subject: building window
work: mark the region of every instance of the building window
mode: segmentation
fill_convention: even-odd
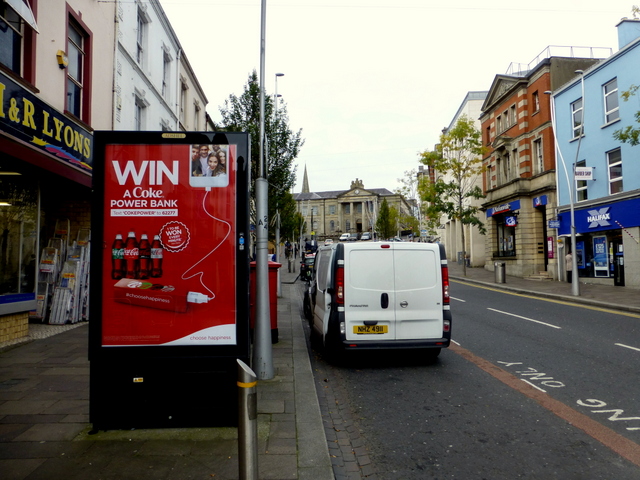
[[[496,130],[499,135],[502,131],[502,120],[501,116],[498,116],[496,119]]]
[[[534,174],[538,174],[544,172],[544,162],[542,144],[542,139],[541,138],[534,140],[533,145]]]
[[[193,130],[195,131],[199,131],[200,129],[200,121],[201,109],[200,105],[197,101],[195,102],[194,103],[194,121]]]
[[[331,233],[335,232],[335,223],[334,221],[330,221],[329,223],[330,227],[330,231]]]
[[[512,126],[516,125],[517,121],[517,114],[516,105],[512,105],[510,109],[510,125]]]
[[[356,206],[356,213],[361,214],[362,214],[362,203],[357,203]]]
[[[305,217],[306,217],[308,213],[308,209],[307,206],[303,206],[302,209],[302,216]]]
[[[609,194],[615,194],[623,191],[623,183],[622,166],[621,151],[619,148],[607,153],[609,184]]]
[[[351,213],[350,204],[345,204],[344,207],[344,212],[345,214],[349,214]]]
[[[187,99],[188,85],[185,79],[181,78],[180,102],[179,109],[180,107],[180,121],[183,125],[185,122],[185,113],[187,103]]]
[[[14,9],[2,1],[0,5],[0,63],[18,75],[21,75],[23,37],[24,27],[24,22]]]
[[[350,225],[350,221],[347,220],[345,223],[346,230],[345,230],[346,232],[350,232],[351,227]]]
[[[134,130],[141,131],[145,129],[146,121],[145,120],[146,109],[150,104],[144,99],[144,94],[135,89],[134,114]]]
[[[577,201],[584,201],[588,199],[587,184],[587,180],[576,180],[576,197]],[[586,160],[581,160],[576,163],[576,167],[586,167]]]
[[[334,205],[330,205],[329,208],[329,214],[331,215],[335,215],[336,211],[336,206]]]
[[[79,118],[84,120],[82,113],[83,101],[83,88],[85,65],[85,41],[86,35],[74,21],[71,21],[68,26],[68,34],[67,53],[68,57],[67,76],[67,102],[66,107],[67,111]]]
[[[573,138],[578,138],[583,132],[582,124],[583,122],[583,102],[581,97],[580,99],[576,101],[571,104],[573,134]]]
[[[505,184],[511,180],[511,169],[512,171],[510,154],[507,152],[498,158],[499,166],[498,164],[499,174],[499,181],[498,179],[499,184]]]
[[[515,227],[507,225],[506,219],[507,215],[502,215],[496,219],[497,223],[497,239],[498,243],[497,248],[497,257],[508,257],[516,255],[516,246]]]
[[[535,93],[534,91],[532,97],[533,107],[533,111],[534,113],[539,111],[540,109],[540,104],[539,95],[537,91]]]
[[[491,143],[491,137],[490,130],[490,126],[489,126],[487,127],[486,128],[486,133],[485,144],[488,145]]]
[[[605,119],[605,123],[610,123],[614,121],[619,119],[619,104],[618,95],[617,79],[612,80],[603,86],[604,103]]]
[[[163,66],[162,89],[162,97],[168,100],[170,100],[169,96],[170,92],[171,64],[172,60],[169,51],[167,47],[163,46]]]
[[[313,206],[312,208],[311,206],[311,211],[312,215],[316,215],[317,217],[318,213],[318,206]]]
[[[136,34],[137,44],[136,60],[139,65],[143,66],[146,35],[146,26],[147,20],[145,12],[139,7],[137,14],[137,30]]]

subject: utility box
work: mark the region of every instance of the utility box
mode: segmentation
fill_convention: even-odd
[[[248,133],[188,132],[137,132],[95,132],[92,213],[91,293],[89,336],[90,385],[90,418],[95,430],[173,427],[208,427],[237,425],[237,359],[249,363],[249,249],[246,240],[249,236],[249,215],[250,141]]]
[[[278,270],[282,265],[273,261],[268,261],[269,292],[270,318],[272,344],[278,343],[279,339],[278,329],[277,306],[278,301],[277,292]],[[255,327],[256,311],[256,279],[257,275],[256,270],[256,261],[250,262],[250,322],[251,328],[253,331]]]
[[[495,283],[506,283],[506,263],[504,262],[494,262]]]

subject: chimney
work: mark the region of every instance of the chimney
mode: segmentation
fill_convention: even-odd
[[[634,19],[624,18],[616,25],[618,32],[618,37],[619,49],[623,48],[640,37],[640,19]]]

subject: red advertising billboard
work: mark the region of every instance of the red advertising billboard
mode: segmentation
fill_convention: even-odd
[[[236,273],[236,252],[244,250],[244,232],[239,232],[236,224],[238,145],[211,143],[120,144],[108,143],[104,146],[102,222],[102,238],[107,247],[102,249],[101,282],[101,347],[224,345],[236,345],[237,308]]]

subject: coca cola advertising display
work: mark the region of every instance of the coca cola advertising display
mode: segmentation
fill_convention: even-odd
[[[118,427],[205,424],[212,421],[208,414],[213,402],[228,401],[235,406],[235,359],[249,360],[249,250],[244,243],[249,236],[249,135],[244,133],[189,132],[96,132],[93,178],[95,199],[92,214],[92,233],[104,247],[92,250],[91,295],[91,321],[89,335],[89,354],[91,362],[92,420],[96,426]],[[222,395],[223,387],[231,391],[230,395]],[[181,397],[188,398],[188,405],[182,405]]]

